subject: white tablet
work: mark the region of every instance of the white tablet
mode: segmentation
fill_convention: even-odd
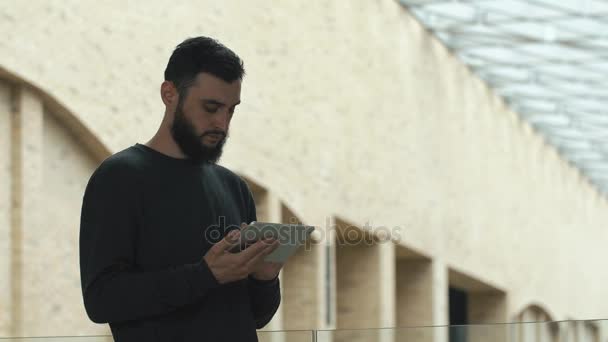
[[[265,257],[264,261],[275,262],[279,262],[284,263],[289,257],[295,253],[300,246],[304,245],[315,228],[313,226],[290,224],[259,222],[255,221],[241,230],[241,249],[259,240],[269,238],[273,238],[279,241],[279,245],[277,249]]]

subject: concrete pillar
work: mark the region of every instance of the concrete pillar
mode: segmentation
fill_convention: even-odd
[[[557,337],[555,334],[553,326],[550,318],[546,312],[539,312],[537,319],[538,323],[538,328],[537,333],[538,337],[538,341],[543,342],[555,342]]]
[[[337,283],[336,240],[336,231],[337,227],[335,217],[313,217],[310,222],[316,222],[316,228],[319,233],[318,235],[317,248],[313,248],[321,266],[317,270],[317,288],[320,290],[317,292],[318,310],[317,323],[318,329],[324,329],[316,334],[317,341],[328,342],[334,341],[334,334],[333,329],[337,329],[337,320],[338,310],[337,295],[338,287]]]
[[[561,330],[561,336],[560,340],[563,342],[579,342],[578,338],[577,327],[577,322],[575,321],[567,321],[562,323]]]
[[[419,327],[423,326],[426,328],[416,328],[398,329],[396,341],[447,341],[447,331],[445,327],[432,328],[429,326],[444,326],[448,324],[448,276],[444,265],[436,261],[411,257],[398,260],[396,269],[397,301],[397,327]]]
[[[586,335],[587,331],[584,321],[577,321],[575,322],[576,330],[576,341],[579,342],[588,342],[587,336]]]
[[[556,337],[554,341],[557,342],[566,342],[568,337],[568,323],[567,321],[564,321],[557,323],[557,333]]]
[[[396,293],[396,269],[395,244],[389,240],[379,240],[379,262],[380,300],[380,327],[385,329],[380,330],[380,341],[387,342],[394,341],[396,332],[394,329],[386,329],[396,327],[397,316],[396,307],[397,298]]]
[[[551,331],[550,330],[549,323],[545,322],[540,322],[538,323],[537,324],[538,329],[537,331],[538,337],[537,341],[542,342],[553,342],[552,339]]]
[[[43,238],[38,234],[45,231],[40,215],[42,186],[43,168],[43,120],[44,112],[42,100],[28,89],[24,87],[17,93],[17,111],[14,117],[13,132],[14,168],[14,205],[13,215],[15,216],[12,237],[13,259],[13,304],[14,322],[14,334],[19,335],[43,333],[48,327],[40,323],[46,321],[53,313],[53,302],[45,294],[45,289],[49,284],[47,280],[49,267],[45,263],[45,258],[40,252]],[[55,289],[56,294],[61,289]]]
[[[607,341],[608,339],[608,320],[598,320],[596,322],[598,326],[598,341]]]
[[[392,245],[388,243],[381,243],[368,232],[364,232],[357,227],[349,226],[343,222],[337,222],[339,229],[336,250],[337,293],[337,329],[381,328],[386,325],[390,327],[394,326],[394,303],[395,299],[394,288],[394,250]],[[335,341],[361,341],[390,340],[393,334],[376,330],[354,330],[338,332],[335,336]],[[384,284],[388,282],[393,284]]]
[[[11,89],[10,85],[0,80],[0,336],[8,336],[11,332],[12,310],[11,281],[11,237],[12,217],[11,213],[12,205],[12,157],[11,127],[13,115]]]
[[[586,342],[599,342],[599,330],[598,326],[596,322],[590,321],[582,321],[580,322],[582,330],[584,331],[583,335],[584,335],[583,341]]]
[[[268,222],[282,222],[281,210],[282,204],[279,198],[273,193],[269,192],[266,197],[266,210],[267,214]],[[268,330],[278,331],[283,329],[283,305],[281,304],[278,309],[276,313],[271,321],[268,326]],[[283,294],[284,288],[284,282],[283,284],[284,277],[281,271],[279,277],[281,284],[281,290]],[[274,339],[275,342],[281,339]]]
[[[536,342],[537,332],[536,334],[537,328],[537,324],[532,322],[535,322],[536,318],[532,310],[525,310],[521,316],[521,322],[519,325],[519,342]]]
[[[431,272],[433,293],[432,296],[433,300],[432,304],[433,312],[433,326],[447,326],[449,323],[449,300],[448,296],[449,290],[449,281],[448,270],[445,264],[438,260],[433,260],[431,264]],[[446,342],[448,339],[448,328],[434,328],[433,339],[434,342]]]

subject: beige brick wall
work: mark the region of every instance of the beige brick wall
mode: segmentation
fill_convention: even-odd
[[[241,106],[237,111],[223,163],[257,182],[286,202],[305,222],[323,225],[325,217],[337,215],[359,226],[370,220],[375,226],[402,227],[401,243],[426,253],[429,257],[507,291],[509,318],[533,300],[552,310],[556,319],[608,317],[606,253],[608,205],[586,181],[524,124],[477,78],[411,18],[395,0],[355,1],[191,1],[170,5],[165,2],[67,1],[49,3],[40,0],[0,6],[0,31],[9,33],[0,42],[0,66],[34,83],[65,104],[113,152],[149,138],[159,124],[163,110],[158,91],[166,61],[173,46],[186,37],[203,34],[216,37],[243,56],[247,71]],[[79,213],[71,201],[56,222],[72,222]],[[76,163],[90,163],[83,157]]]
[[[48,233],[41,210],[46,204],[39,194],[44,187],[43,178],[44,157],[42,152],[43,130],[43,104],[40,98],[29,89],[21,87],[16,94],[17,111],[14,116],[13,134],[16,135],[14,150],[15,173],[11,179],[18,185],[14,187],[13,200],[16,204],[12,214],[19,218],[12,226],[13,234],[12,246],[13,250],[13,267],[11,276],[15,290],[13,294],[13,314],[15,318],[15,330],[19,335],[23,331],[23,327],[33,325],[42,326],[39,320],[34,321],[37,312],[43,313],[47,310],[39,310],[39,305],[51,302],[32,289],[46,287],[50,284],[46,280],[50,274],[46,272],[45,257],[52,250],[52,244],[48,243]]]

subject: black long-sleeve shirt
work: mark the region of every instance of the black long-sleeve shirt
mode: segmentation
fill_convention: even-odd
[[[81,281],[85,308],[90,320],[99,323],[109,323],[116,342],[189,341],[257,341],[256,329],[266,325],[277,310],[280,300],[279,280],[261,281],[251,278],[220,285],[203,259],[204,254],[231,229],[239,227],[240,223],[256,220],[255,206],[250,190],[242,179],[224,167],[208,163],[194,164],[190,160],[172,158],[141,144],[136,144],[106,159],[91,176],[83,198],[80,233],[80,255]]]

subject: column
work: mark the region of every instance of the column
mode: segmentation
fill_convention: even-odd
[[[43,322],[50,310],[50,305],[43,305],[50,302],[42,295],[42,287],[46,286],[45,277],[49,275],[45,272],[44,254],[39,248],[40,242],[36,235],[42,229],[39,211],[42,180],[43,117],[44,113],[42,101],[26,87],[21,87],[16,95],[16,111],[13,118],[12,135],[13,188],[12,186],[13,199],[11,240],[12,260],[11,264],[13,313],[13,335],[31,334],[36,334],[28,326],[44,329]]]
[[[11,213],[12,205],[12,175],[11,171],[12,167],[12,140],[11,129],[13,114],[12,105],[11,86],[0,79],[0,336],[7,336],[11,334],[12,309],[11,270],[11,237],[12,217]]]

